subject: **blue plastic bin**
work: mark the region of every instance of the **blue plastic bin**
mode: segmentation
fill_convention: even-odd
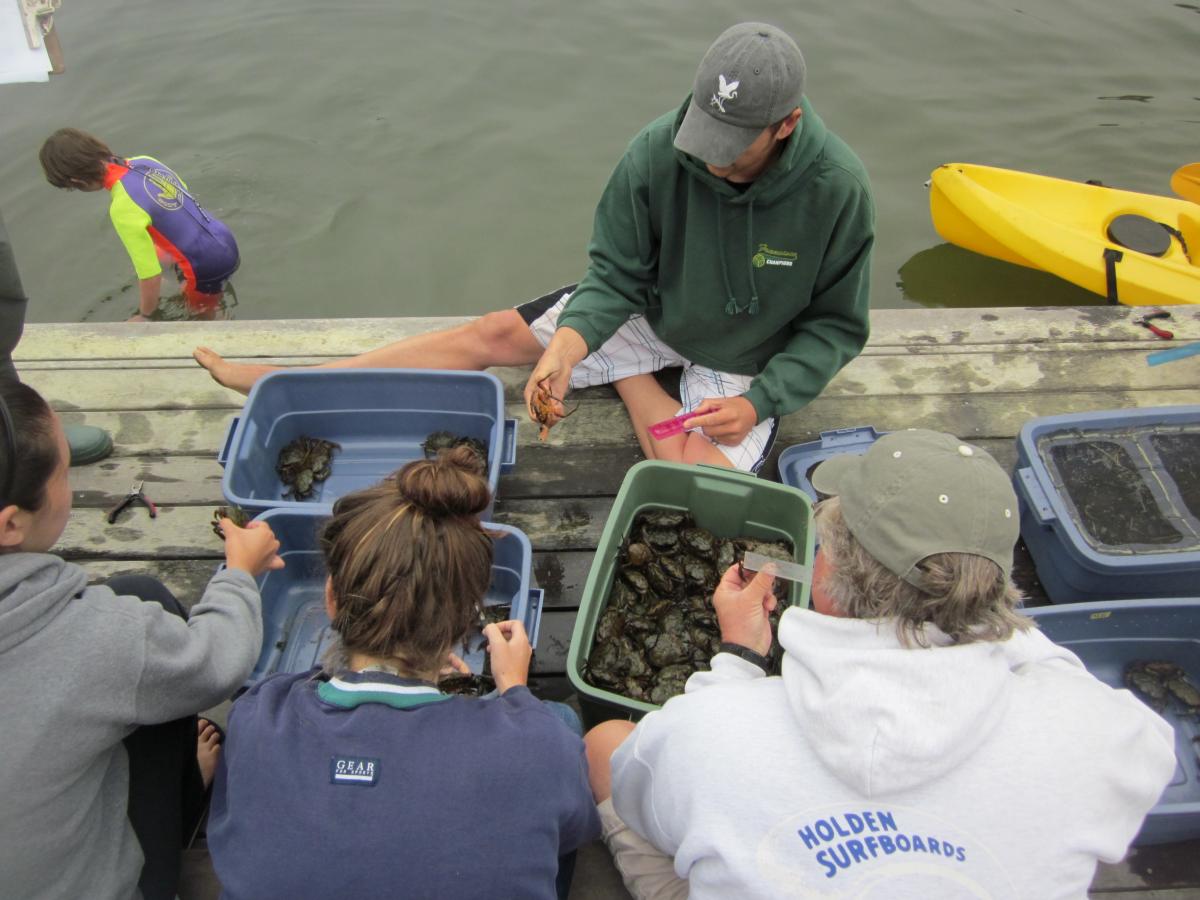
[[[1192,683],[1200,684],[1200,598],[1180,599],[1124,600],[1041,607],[1024,610],[1050,639],[1075,653],[1096,678],[1115,688],[1123,688],[1125,666],[1136,660],[1167,660],[1183,667]],[[1181,715],[1176,703],[1171,705],[1162,713],[1175,729],[1176,772],[1155,807],[1150,811],[1134,843],[1141,845],[1171,842],[1200,837],[1200,764],[1197,757],[1200,747],[1193,740],[1200,735],[1200,723],[1190,716]]]
[[[500,474],[515,465],[516,421],[504,419],[503,387],[490,373],[393,369],[338,369],[334,370],[282,370],[261,378],[251,390],[241,415],[231,422],[218,460],[225,468],[221,489],[227,501],[254,513],[276,508],[300,510],[319,505],[328,511],[339,496],[375,484],[409,461],[423,457],[422,444],[431,432],[443,431],[480,440],[488,447],[488,484],[495,495]],[[341,444],[334,456],[331,474],[307,500],[283,500],[284,487],[275,470],[279,451],[301,434]]]
[[[877,432],[873,426],[855,427],[821,432],[820,440],[795,445],[782,452],[778,460],[779,477],[782,483],[802,490],[815,502],[820,499],[809,477],[813,469],[820,463],[834,456],[845,454],[862,455],[880,437],[888,432]]]
[[[1178,406],[1055,416],[1031,420],[1021,429],[1014,483],[1021,502],[1021,531],[1048,597],[1056,603],[1129,598],[1195,596],[1200,579],[1200,406]]]
[[[246,685],[253,684],[270,674],[304,672],[317,665],[333,637],[324,608],[325,569],[318,543],[319,531],[328,516],[327,510],[311,507],[304,510],[270,510],[258,518],[268,523],[281,543],[281,555],[287,565],[282,570],[270,571],[258,578],[262,598],[264,634],[262,651]],[[484,601],[486,605],[511,605],[510,617],[524,622],[531,644],[536,647],[543,605],[543,591],[530,587],[531,547],[528,537],[518,529],[498,524],[485,524],[487,530],[501,534],[496,539],[491,583]],[[457,651],[475,674],[482,672],[485,654],[479,634],[469,635],[466,647]]]

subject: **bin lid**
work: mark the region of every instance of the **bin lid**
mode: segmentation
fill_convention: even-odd
[[[1054,490],[1058,492],[1082,538],[1096,551],[1122,554],[1175,553],[1200,551],[1200,422],[1168,425],[1152,422],[1091,428],[1075,427],[1050,431],[1038,437],[1036,445]]]

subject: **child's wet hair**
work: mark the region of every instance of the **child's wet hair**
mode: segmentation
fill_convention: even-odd
[[[4,433],[0,438],[0,509],[11,504],[28,511],[40,510],[45,500],[47,483],[59,465],[59,449],[55,435],[53,412],[47,403],[35,390],[17,381],[0,378],[0,428]]]
[[[107,163],[115,157],[108,146],[94,136],[75,128],[62,128],[52,134],[44,142],[39,152],[39,158],[47,180],[52,185],[59,188],[75,188],[80,186],[78,182],[92,184],[104,178]]]
[[[339,498],[320,539],[338,610],[331,624],[340,637],[344,653],[399,660],[409,672],[428,672],[441,667],[445,653],[460,641],[477,621],[490,582],[494,548],[491,536],[481,526],[479,517],[492,499],[478,456],[466,446],[440,451],[436,458],[411,462],[381,484]]]

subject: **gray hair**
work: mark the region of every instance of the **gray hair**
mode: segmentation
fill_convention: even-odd
[[[895,619],[899,639],[906,645],[930,645],[923,626],[933,624],[958,644],[980,641],[1002,641],[1034,626],[1032,620],[1017,611],[1023,595],[998,565],[985,557],[963,553],[943,553],[930,556],[919,562],[924,588],[918,588],[897,576],[872,557],[853,535],[845,521],[837,496],[817,504],[816,522],[820,548],[832,568],[823,586],[837,611],[849,617],[868,620]]]

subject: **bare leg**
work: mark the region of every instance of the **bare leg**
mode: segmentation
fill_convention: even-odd
[[[611,757],[616,748],[634,731],[635,723],[624,720],[609,720],[588,731],[584,738],[589,770],[589,780],[595,801],[598,804],[611,797]]]
[[[200,717],[197,722],[197,760],[203,785],[206,789],[211,785],[217,766],[220,749],[220,734],[209,720]]]
[[[682,461],[691,464],[701,463],[714,466],[733,467],[731,460],[711,441],[698,431],[686,434],[686,444],[683,451]]]
[[[201,293],[185,286],[184,293],[186,305],[190,318],[194,320],[214,320],[217,310],[223,297],[223,293]]]
[[[532,364],[540,358],[543,348],[516,310],[504,310],[485,315],[466,324],[445,330],[410,337],[347,359],[322,364],[313,368],[413,368],[478,370],[494,366],[520,366]],[[197,347],[192,356],[221,384],[246,394],[256,381],[264,375],[284,367],[270,365],[231,363],[207,347]]]
[[[681,405],[663,389],[653,374],[634,375],[614,382],[614,386],[623,401],[630,416],[634,430],[644,455],[650,460],[682,461],[685,444],[685,435],[676,435],[660,441],[651,437],[648,432],[649,426],[676,415]]]
[[[690,463],[704,463],[716,466],[732,467],[732,463],[712,442],[698,432],[688,432],[661,440],[653,439],[648,432],[649,426],[676,415],[681,405],[665,391],[652,374],[645,374],[622,379],[614,384],[628,411],[642,451],[648,459]]]

